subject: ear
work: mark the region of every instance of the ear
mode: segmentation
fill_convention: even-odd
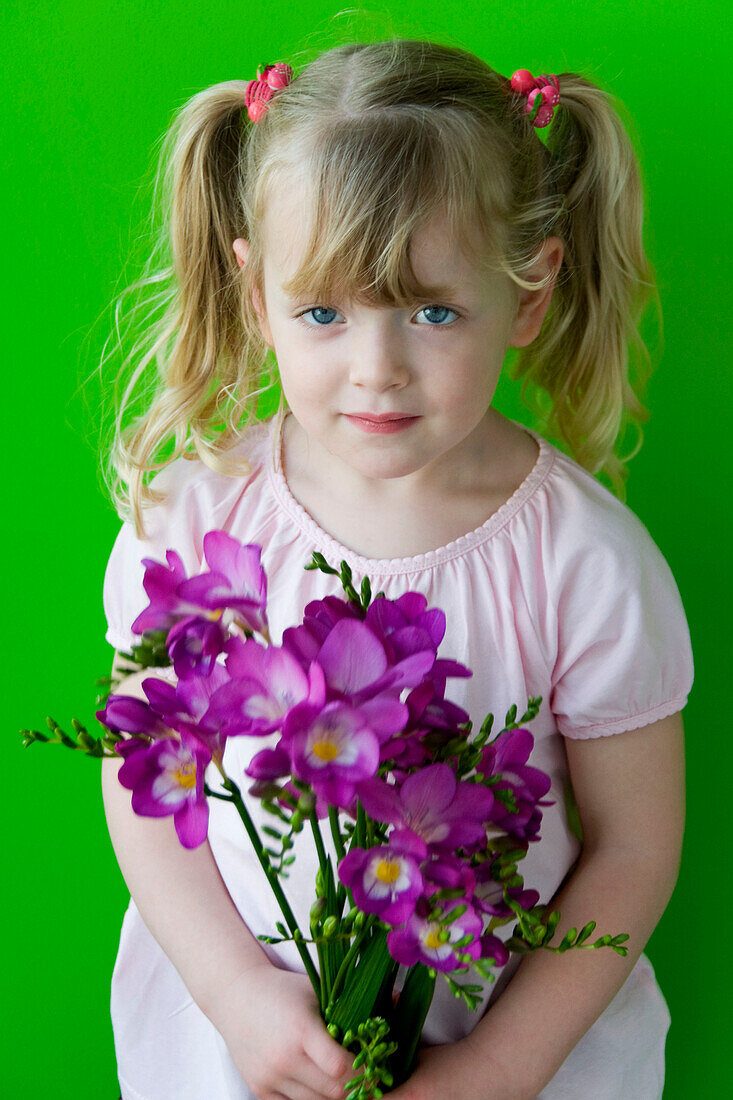
[[[267,319],[265,307],[261,297],[256,289],[253,289],[251,294],[253,304],[258,317],[260,327],[264,340],[270,348],[274,347],[271,333]],[[241,238],[236,238],[232,245],[240,269],[243,268],[247,260],[250,247],[249,242]]]
[[[531,343],[538,335],[550,302],[555,283],[564,256],[564,247],[560,238],[550,237],[545,240],[526,277],[528,281],[542,281],[548,274],[552,276],[544,289],[533,291],[519,288],[519,303],[513,324],[510,331],[509,346],[522,347]]]

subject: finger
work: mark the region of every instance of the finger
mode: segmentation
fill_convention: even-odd
[[[341,1080],[345,1074],[350,1074],[353,1064],[353,1056],[335,1040],[330,1035],[321,1023],[315,1028],[307,1030],[303,1038],[303,1049],[317,1069],[332,1083]]]
[[[326,1088],[314,1088],[310,1084],[304,1070],[303,1076],[298,1080],[290,1076],[281,1086],[287,1094],[287,1100],[343,1100],[343,1087],[331,1080]],[[319,1068],[314,1065],[314,1069]]]
[[[289,1079],[286,1085],[299,1086],[307,1091],[307,1096],[293,1093],[292,1100],[343,1100],[345,1082],[353,1076],[353,1072],[334,1077],[327,1074],[309,1058],[299,1069],[299,1077]]]

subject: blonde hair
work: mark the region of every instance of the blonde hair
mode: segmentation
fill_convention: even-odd
[[[518,287],[533,289],[546,285],[525,279],[544,239],[554,234],[564,243],[564,258],[540,335],[518,353],[512,372],[549,433],[559,435],[577,461],[592,473],[603,472],[623,500],[627,460],[639,450],[646,411],[637,395],[652,364],[637,326],[655,287],[642,239],[643,196],[638,159],[611,96],[580,75],[559,72],[560,102],[544,142],[528,120],[507,79],[466,50],[430,42],[396,39],[337,46],[308,63],[271,101],[261,123],[249,124],[243,109],[245,81],[220,83],[195,95],[178,113],[164,141],[158,179],[169,215],[165,233],[171,263],[140,281],[165,309],[127,359],[135,367],[121,397],[110,461],[112,495],[118,510],[143,534],[143,504],[163,497],[144,478],[179,456],[198,456],[208,467],[229,474],[247,473],[246,458],[229,453],[256,417],[267,350],[252,299],[253,291],[263,297],[263,221],[270,189],[297,173],[312,184],[311,236],[300,266],[285,292],[327,300],[342,292],[375,304],[403,306],[432,298],[432,288],[419,286],[407,256],[412,234],[431,214],[444,213],[456,238],[479,266],[504,271]],[[123,421],[152,362],[158,373],[149,408],[123,429]],[[627,423],[638,429],[637,448],[621,458],[613,450]],[[240,270],[231,244],[239,236],[250,242],[247,264]],[[638,378],[632,385],[630,352],[635,355]]]

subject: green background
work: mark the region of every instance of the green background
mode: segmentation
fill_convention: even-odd
[[[574,70],[594,78],[621,98],[633,119],[647,186],[647,243],[658,277],[665,318],[665,340],[647,397],[652,413],[642,451],[632,463],[627,501],[648,528],[673,570],[689,617],[697,679],[685,715],[688,768],[688,816],[682,870],[676,892],[647,949],[671,1009],[665,1097],[718,1096],[731,1083],[720,1041],[732,1023],[728,994],[731,978],[725,909],[731,895],[717,847],[727,853],[728,720],[723,693],[731,648],[721,622],[730,590],[725,562],[731,528],[728,483],[730,376],[730,237],[724,239],[728,201],[721,163],[728,128],[726,6],[712,1],[671,8],[652,0],[567,4],[463,0],[455,9],[408,0],[340,14],[336,4],[274,0],[262,5],[206,0],[141,5],[100,0],[94,5],[69,0],[6,2],[3,8],[3,267],[5,420],[11,467],[6,493],[4,758],[6,762],[5,955],[6,1018],[2,1027],[2,1090],[8,1097],[105,1100],[118,1097],[109,1009],[109,983],[127,894],[106,832],[96,763],[56,747],[20,748],[20,727],[42,728],[47,712],[68,727],[72,715],[93,723],[95,677],[108,673],[112,652],[103,639],[102,577],[118,524],[97,475],[100,387],[92,375],[112,322],[109,301],[140,269],[156,145],[175,108],[199,89],[225,79],[253,77],[257,64],[355,38],[377,39],[393,33],[448,42],[479,53],[501,72]],[[523,417],[512,385],[502,384],[496,404],[510,416]]]

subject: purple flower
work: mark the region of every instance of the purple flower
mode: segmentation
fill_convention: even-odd
[[[324,673],[331,697],[346,698],[355,705],[384,692],[399,692],[404,687],[412,687],[419,683],[435,662],[434,652],[427,650],[412,654],[390,667],[384,646],[370,628],[360,621],[343,618],[333,627],[315,657]]]
[[[192,736],[184,732],[179,740],[172,738],[159,739],[149,746],[141,740],[127,741],[117,746],[117,751],[126,758],[118,773],[119,781],[132,792],[132,808],[137,815],[160,817],[173,814],[176,832],[181,843],[186,848],[194,848],[203,843],[207,834],[209,809],[204,794],[204,771],[211,757],[207,750]]]
[[[495,935],[487,932],[482,936],[480,941],[481,947],[481,958],[491,958],[496,967],[503,967],[509,959],[509,952],[504,943]]]
[[[227,657],[225,662],[228,678],[212,699],[212,707],[218,721],[229,736],[240,735],[264,736],[280,728],[287,714],[296,706],[309,697],[310,681],[298,662],[287,650],[273,646],[265,647],[251,639],[232,638],[227,646]]]
[[[203,540],[204,556],[210,570],[188,579],[182,560],[172,548],[166,552],[167,565],[147,558],[142,560],[146,568],[143,583],[150,602],[131,626],[135,634],[154,629],[169,630],[176,623],[185,618],[202,618],[216,623],[229,608],[245,627],[266,634],[267,629],[266,606],[266,576],[260,562],[261,547],[255,544],[243,545],[223,531],[208,531]],[[216,636],[209,631],[206,640],[208,656]],[[190,660],[194,648],[192,643],[184,648],[188,655],[180,660]],[[180,634],[190,630],[190,624],[175,637],[180,644]]]
[[[264,749],[254,755],[245,771],[246,775],[261,781],[270,781],[290,775],[292,770],[292,766],[290,756],[285,750],[279,747]]]
[[[302,624],[296,627],[287,628],[283,633],[282,640],[283,647],[289,650],[300,662],[303,668],[307,669],[316,656],[335,624],[345,618],[360,621],[359,613],[353,604],[335,596],[328,596],[321,600],[313,601],[306,605]]]
[[[290,712],[283,728],[284,740],[290,751],[294,773],[301,779],[311,784],[320,795],[335,806],[347,807],[354,798],[356,784],[362,780],[375,775],[379,764],[379,741],[361,710],[335,700],[321,708],[303,704]]]
[[[443,857],[434,857],[420,865],[425,881],[431,883],[438,889],[451,889],[462,888],[467,900],[472,898],[476,882],[476,875],[474,871],[463,859],[451,855]]]
[[[458,732],[458,727],[470,719],[467,712],[444,698],[445,680],[432,677],[436,667],[447,662],[436,661],[428,677],[409,694],[406,700],[410,713],[410,728],[447,729],[452,735]]]
[[[141,683],[152,710],[162,718],[170,729],[193,736],[209,751],[213,758],[221,762],[227,733],[222,728],[212,701],[220,687],[229,680],[226,670],[216,663],[209,677],[194,673],[172,685],[166,681],[151,677]]]
[[[170,735],[171,730],[158,713],[142,700],[122,694],[109,694],[105,708],[97,711],[96,716],[99,721],[113,731],[140,734],[155,738],[166,737]]]
[[[444,927],[450,936],[446,943],[439,938],[442,930],[440,922],[431,920],[415,911],[403,929],[394,929],[387,934],[387,942],[390,953],[395,960],[408,967],[420,962],[441,972],[449,972],[464,965],[455,953],[454,944],[468,934],[474,935],[474,941],[458,949],[463,954],[468,954],[473,960],[481,956],[481,935],[483,927],[482,920],[469,905],[466,912]],[[445,916],[459,904],[466,904],[460,898],[440,903]]]
[[[355,903],[363,912],[377,913],[384,922],[393,925],[403,924],[413,913],[415,900],[423,891],[423,879],[416,860],[408,854],[387,846],[380,846],[367,849],[353,848],[343,857],[338,866],[338,872],[341,882],[352,890]]]
[[[214,667],[218,654],[222,652],[229,635],[220,621],[210,621],[199,614],[186,617],[177,622],[169,631],[166,644],[177,678],[184,678],[195,672],[207,677]]]
[[[211,571],[184,581],[179,590],[182,596],[198,606],[212,613],[222,613],[225,608],[233,610],[238,618],[246,627],[264,634],[267,630],[266,603],[267,579],[261,564],[261,547],[256,544],[242,544],[222,530],[214,530],[206,533],[203,540],[204,556]]]
[[[534,738],[527,729],[519,728],[503,731],[483,751],[476,771],[488,776],[501,775],[501,780],[492,786],[493,791],[509,791],[516,801],[517,813],[510,811],[497,796],[491,816],[492,823],[508,834],[529,840],[537,839],[542,816],[539,806],[553,805],[553,801],[538,801],[550,790],[551,782],[550,777],[539,769],[525,764],[534,746]]]
[[[396,663],[405,657],[428,649],[436,653],[445,632],[446,621],[444,612],[438,608],[427,610],[426,596],[417,592],[406,592],[395,601],[384,598],[375,599],[370,605],[366,613],[365,622],[374,632],[383,644],[390,658],[390,663]]]
[[[474,845],[485,839],[484,823],[492,812],[493,796],[484,785],[457,780],[451,766],[436,762],[409,776],[398,789],[376,778],[360,783],[357,792],[367,812],[376,820],[395,825],[400,839],[418,858],[425,858],[429,846],[437,852],[453,852],[456,848]],[[389,840],[397,839],[394,832]]]
[[[492,873],[492,865],[485,863],[475,869],[476,882],[473,894],[473,904],[478,910],[500,918],[511,917],[514,913],[504,900],[503,884],[494,880]],[[531,889],[525,890],[521,886],[507,888],[507,895],[515,901],[525,910],[532,908],[539,900],[540,894],[535,890]]]
[[[163,563],[147,558],[142,559],[142,564],[146,567],[142,585],[151,602],[134,621],[131,628],[134,633],[142,634],[145,630],[166,630],[179,619],[197,610],[182,600],[177,588],[186,578],[185,568],[181,558],[174,550],[170,549],[166,553],[167,566]]]

